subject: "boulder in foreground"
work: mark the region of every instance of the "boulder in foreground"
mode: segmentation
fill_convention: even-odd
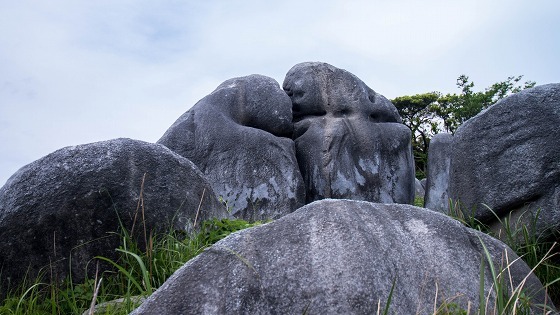
[[[407,205],[391,204],[377,204],[359,201],[325,199],[310,204],[274,222],[232,234],[184,265],[132,314],[320,314],[376,314],[379,301],[384,307],[394,282],[394,290],[390,311],[395,314],[432,314],[436,296],[438,305],[448,301],[466,309],[469,300],[476,309],[479,299],[479,280],[483,243],[488,249],[497,266],[507,252],[510,263],[518,257],[503,243],[484,234],[468,228],[443,214]],[[543,287],[524,262],[518,260],[509,268],[514,287],[529,275],[524,286],[527,295],[533,298],[534,303],[544,303],[545,295]],[[490,296],[488,305],[492,305],[495,297],[490,287],[492,282],[490,272],[486,267],[484,291]]]

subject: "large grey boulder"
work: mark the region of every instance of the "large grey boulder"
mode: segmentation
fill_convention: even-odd
[[[297,158],[306,186],[306,202],[327,198],[344,198],[389,203],[412,203],[414,199],[414,168],[412,155],[410,130],[403,125],[396,109],[391,102],[381,95],[375,92],[353,74],[325,63],[302,63],[295,66],[287,73],[283,87],[292,100],[294,127],[294,135]]]
[[[71,271],[73,280],[79,282],[84,278],[86,265],[97,255],[113,258],[121,239],[117,234],[122,227],[131,232],[141,244],[145,244],[144,233],[167,232],[171,229],[182,231],[190,230],[197,222],[214,217],[227,217],[225,206],[220,203],[209,184],[194,164],[163,146],[129,139],[112,140],[63,148],[25,166],[15,173],[0,190],[0,280],[4,294],[9,287],[18,285],[29,269],[28,278],[32,281],[41,269],[54,279],[62,280]],[[95,267],[91,266],[89,272],[95,272]]]
[[[217,194],[225,200],[235,216],[250,220],[277,218],[293,211],[304,204],[305,199],[302,179],[296,159],[294,143],[290,138],[293,130],[291,104],[289,97],[282,91],[275,80],[261,75],[252,75],[244,77],[227,80],[183,115],[172,125],[158,142],[194,162],[207,177]]]
[[[471,309],[477,309],[479,302],[479,283],[483,245],[487,247],[494,263],[498,266],[507,252],[510,263],[511,281],[515,287],[527,276],[524,286],[526,295],[536,304],[545,302],[544,288],[522,260],[515,260],[517,256],[503,243],[475,230],[470,229],[443,214],[408,205],[392,204],[377,204],[361,201],[326,199],[309,204],[274,222],[232,234],[184,265],[136,310],[131,314],[376,314],[379,301],[384,308],[394,281],[394,290],[390,307],[390,314],[432,314],[436,302],[438,306],[446,301],[467,309],[468,300],[472,303]],[[491,288],[492,281],[487,262],[484,277],[484,294],[489,297],[488,305],[494,305],[495,294]]]
[[[448,192],[451,157],[451,151],[453,139],[453,135],[445,133],[441,133],[433,136],[431,140],[428,152],[426,189],[425,196],[425,207],[429,209],[445,213],[449,213],[449,197]]]
[[[477,219],[490,224],[496,220],[494,215],[484,204],[494,211],[501,218],[511,215],[514,221],[520,218],[522,213],[534,214],[540,209],[539,218],[536,223],[536,234],[547,233],[558,229],[560,222],[560,84],[549,84],[525,90],[502,100],[466,122],[457,130],[453,143],[449,189],[450,197],[460,201],[463,209],[467,211],[473,210]],[[530,216],[525,216],[521,220],[530,220]]]

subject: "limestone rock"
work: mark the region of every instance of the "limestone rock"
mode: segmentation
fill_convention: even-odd
[[[42,270],[62,281],[71,269],[74,282],[84,278],[86,265],[97,255],[113,258],[121,239],[116,234],[122,226],[131,231],[134,225],[134,234],[140,242],[144,241],[144,221],[148,235],[151,230],[166,232],[170,229],[187,230],[193,226],[195,218],[199,221],[210,218],[227,216],[225,208],[218,200],[211,187],[194,164],[163,146],[129,139],[117,139],[60,149],[22,168],[12,176],[0,190],[0,272],[3,290],[18,284],[29,267],[31,280],[42,269],[53,263],[50,267]],[[90,266],[89,271],[95,273],[95,266]]]
[[[327,198],[345,198],[388,203],[412,203],[414,196],[414,172],[410,130],[403,125],[396,109],[391,102],[381,95],[375,92],[353,74],[324,63],[303,63],[295,66],[287,73],[283,87],[290,97],[292,102],[295,141],[297,158],[306,186],[306,202]]]
[[[535,233],[543,233],[558,230],[560,222],[560,84],[548,84],[525,90],[505,98],[466,122],[458,128],[453,144],[451,164],[449,193],[452,198],[461,202],[462,208],[475,210],[476,218],[488,224],[495,220],[494,214],[481,204],[486,204],[501,218],[512,215],[514,221],[526,210],[534,213],[541,209]]]
[[[448,192],[452,142],[453,142],[453,135],[445,133],[437,134],[431,139],[428,154],[428,166],[425,199],[425,207],[429,209],[445,213],[448,213],[449,209],[449,197]]]
[[[479,281],[483,242],[490,252],[494,263],[499,264],[505,252],[512,263],[517,257],[506,245],[480,232],[467,228],[443,214],[408,205],[390,204],[377,204],[361,201],[327,199],[311,203],[276,221],[230,235],[184,265],[172,276],[132,314],[305,314],[376,314],[378,300],[384,308],[394,281],[394,291],[390,308],[391,314],[432,314],[437,293],[438,306],[445,301],[455,303],[466,310],[468,300],[475,309],[479,301]],[[545,301],[544,288],[522,260],[516,260],[509,269],[514,286],[528,276],[524,288],[536,305]],[[495,296],[492,292],[490,270],[486,267],[484,291],[490,296],[488,304],[493,305]]]
[[[296,159],[294,142],[290,139],[292,131],[292,115],[290,98],[281,90],[276,80],[260,75],[246,76],[225,81],[213,92],[198,102],[195,106],[185,113],[172,125],[158,142],[194,162],[207,177],[217,194],[225,200],[235,216],[250,220],[277,218],[293,211],[303,205],[305,199],[302,179]]]

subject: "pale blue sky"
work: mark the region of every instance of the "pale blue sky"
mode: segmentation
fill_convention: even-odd
[[[323,61],[356,74],[373,89],[389,98],[432,91],[456,92],[455,81],[460,74],[468,74],[479,89],[513,75],[521,75],[540,84],[560,82],[560,0],[442,0],[304,1],[300,0],[270,1],[24,1],[0,0],[0,186],[21,167],[62,147],[122,137],[155,142],[178,117],[226,79],[255,73],[271,76],[281,84],[287,71],[297,63],[305,61]]]

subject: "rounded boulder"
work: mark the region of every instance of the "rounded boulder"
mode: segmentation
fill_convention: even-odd
[[[472,309],[478,308],[480,288],[484,288],[484,297],[488,297],[488,305],[494,305],[495,297],[489,265],[494,264],[496,268],[504,267],[506,253],[509,260],[508,280],[514,287],[522,283],[525,296],[532,300],[535,311],[547,298],[543,287],[529,267],[501,242],[475,230],[470,229],[443,214],[409,205],[393,204],[378,204],[361,201],[325,199],[311,203],[274,222],[232,234],[184,265],[136,310],[131,314],[375,314],[388,303],[392,314],[432,314],[435,304],[453,303],[466,310],[470,302]],[[484,284],[480,284],[482,260],[486,268],[482,269]],[[487,260],[484,247],[488,252],[492,262]]]
[[[60,281],[71,273],[73,281],[81,281],[86,275],[86,266],[96,255],[114,258],[116,249],[120,244],[119,231],[124,229],[131,233],[141,245],[146,243],[145,235],[172,230],[188,231],[202,220],[214,217],[227,217],[226,211],[201,173],[192,162],[161,145],[128,139],[112,140],[63,148],[25,166],[15,173],[0,190],[0,273],[3,291],[18,285],[26,274],[29,280],[43,270]],[[89,273],[95,272],[95,267],[90,267]]]

